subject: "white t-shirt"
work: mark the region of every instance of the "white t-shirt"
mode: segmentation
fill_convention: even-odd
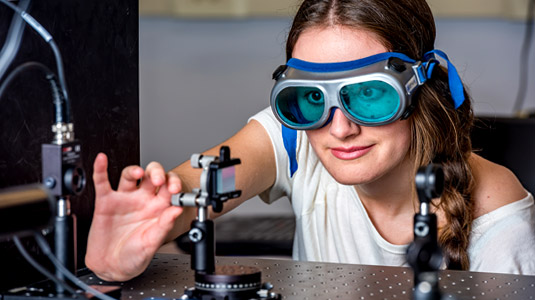
[[[296,229],[293,247],[293,258],[296,260],[364,264],[371,265],[407,266],[406,253],[407,245],[399,245],[391,244],[382,237],[372,223],[354,187],[338,183],[327,171],[317,157],[309,143],[306,134],[301,131],[297,131],[297,153],[298,171],[290,178],[288,156],[283,144],[281,126],[269,107],[251,118],[260,122],[269,134],[273,145],[276,160],[277,174],[274,186],[259,196],[266,202],[270,203],[285,195],[290,199],[296,218]],[[475,271],[535,275],[535,209],[533,196],[529,193],[526,198],[499,208],[474,220],[468,252],[470,260],[470,270]]]

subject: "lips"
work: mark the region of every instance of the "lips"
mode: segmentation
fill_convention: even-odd
[[[358,158],[361,157],[367,153],[372,149],[374,145],[370,145],[370,146],[359,147],[355,147],[343,148],[345,147],[332,148],[330,149],[333,156],[334,156],[339,159],[344,160],[353,160]]]

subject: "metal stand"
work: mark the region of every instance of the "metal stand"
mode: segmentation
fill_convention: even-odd
[[[81,154],[81,146],[79,142],[74,140],[73,124],[56,123],[51,127],[55,135],[52,144],[42,144],[42,166],[43,182],[50,192],[57,200],[57,213],[55,221],[54,235],[55,239],[55,255],[62,264],[69,269],[72,273],[76,273],[76,220],[75,216],[71,214],[70,205],[70,195],[80,195],[85,187],[86,180],[84,171],[82,167]],[[65,291],[62,286],[56,284],[56,294],[63,295]],[[56,276],[62,280],[66,280],[61,272],[56,271]]]
[[[433,198],[438,198],[442,194],[444,183],[444,175],[441,167],[432,164],[418,169],[415,180],[420,206],[420,211],[414,217],[414,241],[410,245],[407,251],[407,259],[414,272],[414,287],[413,300],[438,300],[443,299],[438,283],[438,271],[442,263],[443,259],[442,251],[437,241],[437,220],[436,215],[430,212],[430,203]]]
[[[261,284],[261,273],[258,268],[238,265],[220,266],[215,267],[215,230],[213,221],[208,219],[208,207],[211,206],[214,212],[222,212],[223,203],[229,199],[236,198],[241,195],[241,191],[235,189],[235,171],[234,166],[241,163],[239,159],[230,159],[230,148],[223,146],[220,150],[220,157],[206,156],[195,154],[191,156],[191,165],[195,168],[202,168],[201,183],[201,188],[193,190],[192,193],[181,193],[172,196],[172,204],[176,206],[184,206],[197,207],[197,219],[192,222],[189,237],[192,243],[191,267],[195,272],[195,287],[187,289],[181,299],[239,300],[252,299],[280,299],[281,295],[269,291],[274,287],[269,283]]]
[[[80,195],[85,187],[86,182],[85,173],[82,167],[80,143],[73,140],[72,124],[55,124],[52,129],[56,134],[53,144],[42,144],[42,164],[43,184],[51,196],[55,198],[56,208],[54,222],[54,254],[61,264],[74,274],[76,273],[76,217],[70,211],[70,195]],[[60,270],[56,270],[54,276],[69,286],[65,287],[59,282],[55,284],[50,281],[46,281],[12,291],[4,295],[0,299],[7,300],[21,300],[86,299],[94,296],[75,288],[69,289],[72,284]],[[120,286],[99,286],[101,292],[116,297],[120,296]]]
[[[57,215],[55,219],[54,230],[54,245],[55,255],[62,264],[73,273],[75,274],[77,269],[76,264],[77,247],[76,246],[76,220],[75,215],[71,214],[70,207],[70,202],[68,197],[63,198],[59,198],[57,202],[58,204],[58,208]],[[56,293],[62,296],[65,292],[64,288],[60,285],[56,285]],[[64,281],[66,280],[65,276],[60,272],[57,269],[55,275],[60,279]]]
[[[59,126],[55,124],[53,128],[60,128],[67,131],[59,134],[56,130],[56,135],[52,144],[42,144],[42,166],[43,184],[55,201],[54,234],[54,255],[71,273],[76,274],[76,220],[75,215],[71,214],[70,205],[70,195],[80,195],[86,184],[85,174],[82,168],[81,155],[81,147],[79,143],[73,140],[72,126]],[[78,290],[74,293],[68,292],[63,285],[45,281],[4,295],[3,300],[58,299],[80,299],[85,297],[82,291]],[[61,281],[69,284],[70,282],[62,272],[56,270],[54,275]]]

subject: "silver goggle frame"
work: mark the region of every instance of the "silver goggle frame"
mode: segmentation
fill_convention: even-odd
[[[425,80],[422,76],[422,73],[418,71],[421,66],[421,62],[410,63],[396,58],[395,66],[391,61],[392,57],[363,67],[345,71],[325,72],[315,72],[305,71],[286,66],[285,70],[274,75],[276,82],[272,90],[270,103],[274,114],[279,121],[287,127],[300,130],[308,130],[320,128],[329,120],[331,109],[335,107],[340,108],[348,119],[360,125],[367,126],[377,126],[389,124],[403,117],[408,108],[412,107],[412,97],[418,86],[422,85]],[[370,81],[379,81],[384,82],[394,88],[400,98],[399,108],[396,113],[386,120],[378,122],[368,122],[356,118],[346,110],[340,98],[340,90],[345,86]],[[277,97],[281,91],[289,87],[309,87],[319,89],[324,95],[325,102],[324,111],[320,119],[316,122],[307,126],[294,126],[281,119],[277,111],[276,104]]]

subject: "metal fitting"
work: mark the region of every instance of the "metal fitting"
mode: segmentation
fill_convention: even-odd
[[[65,123],[59,122],[61,123],[56,123],[52,125],[52,131],[54,135],[53,143],[56,144],[60,145],[65,143],[74,141],[74,138],[73,123]]]

